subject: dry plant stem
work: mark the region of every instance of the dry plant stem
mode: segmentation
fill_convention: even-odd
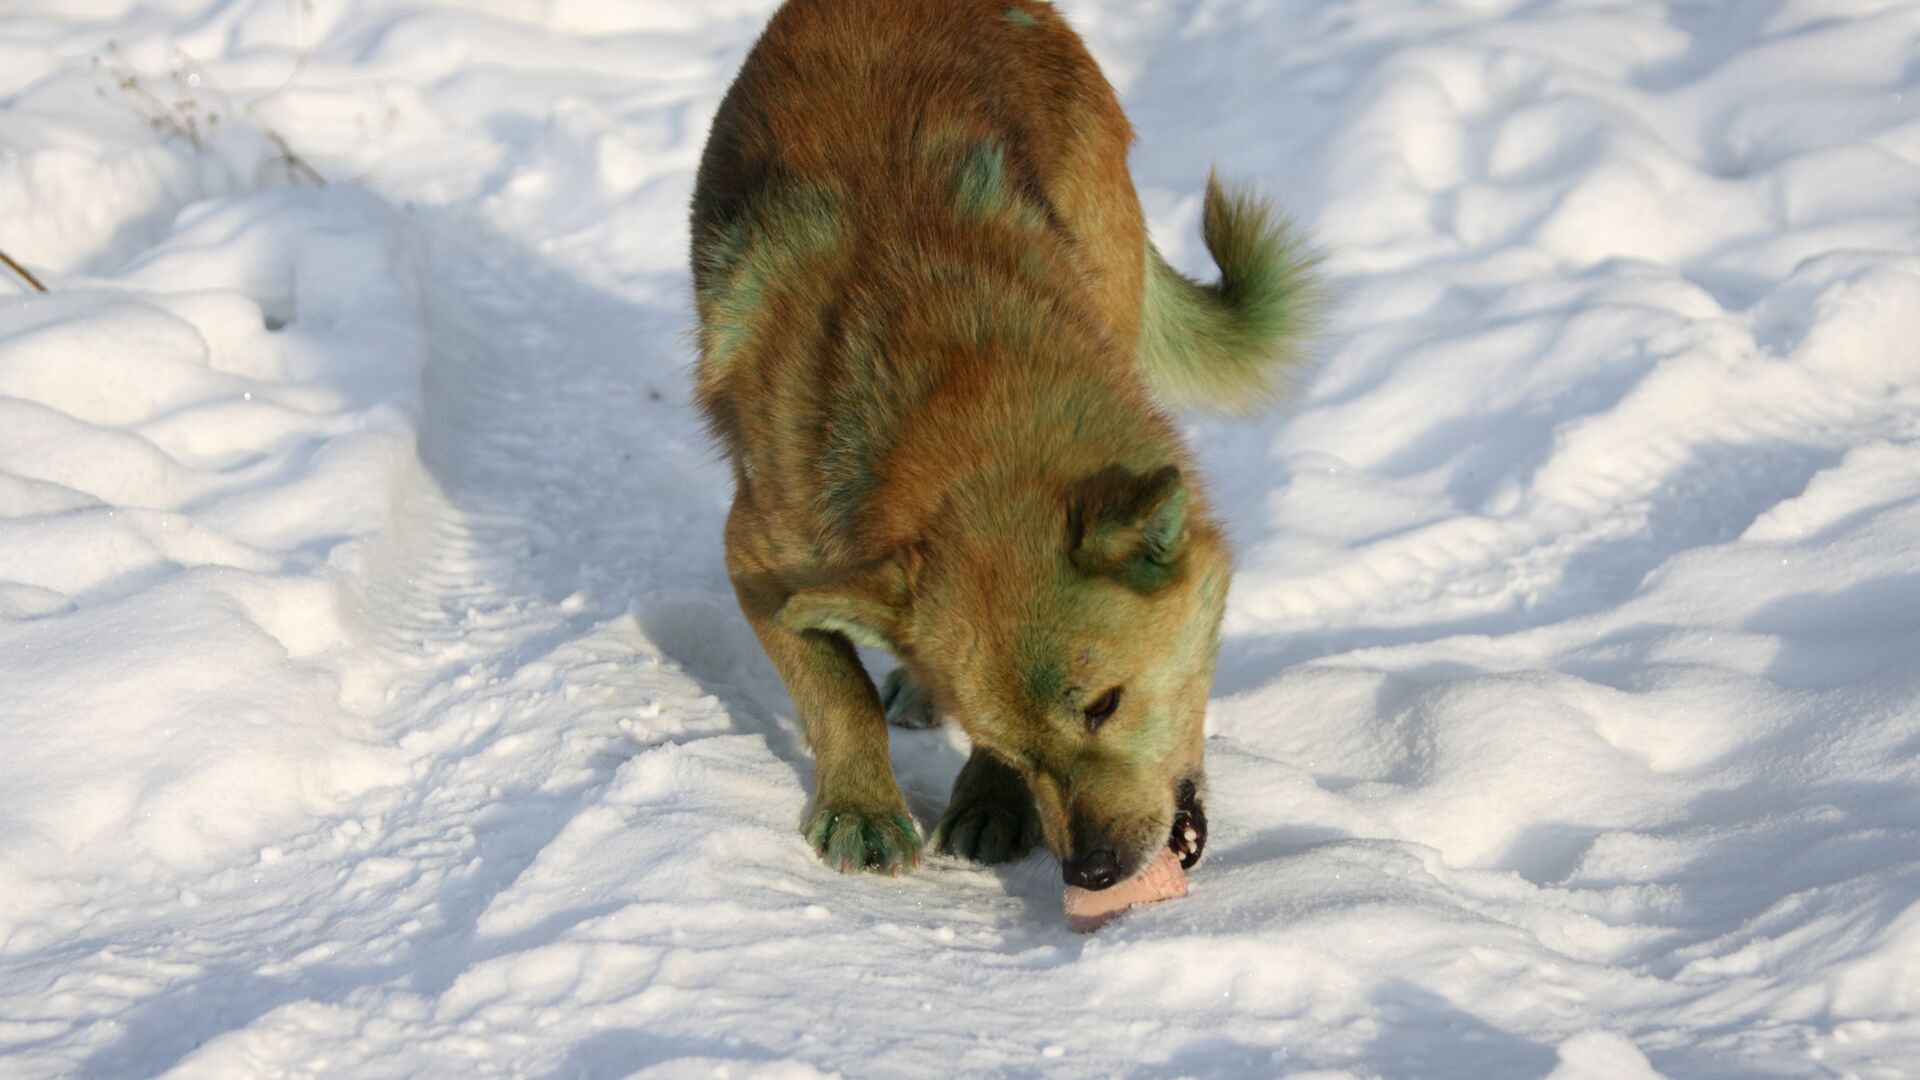
[[[38,278],[0,249],[0,261],[26,281],[35,291],[42,293],[47,293],[48,289]]]
[[[207,139],[225,117],[246,116],[274,144],[290,176],[309,180],[322,188],[328,183],[322,174],[293,149],[288,139],[262,118],[255,106],[285,89],[306,64],[304,52],[285,82],[242,106],[237,104],[213,75],[184,49],[175,49],[178,66],[171,72],[178,98],[170,103],[155,93],[120,53],[116,44],[110,42],[96,63],[104,66],[135,113],[145,118],[154,130],[186,140],[198,153],[208,150]],[[201,112],[194,90],[202,87],[217,98],[224,111]]]
[[[176,53],[183,65],[192,70],[210,90],[218,96],[226,106],[229,115],[242,111],[256,122],[262,131],[281,153],[281,159],[291,173],[304,176],[320,188],[328,185],[323,175],[295,151],[288,140],[255,110],[258,105],[286,89],[306,65],[307,55],[302,51],[293,70],[279,86],[251,100],[243,107],[237,107],[218,80],[184,49],[177,49]]]
[[[327,187],[327,179],[295,152],[285,138],[276,130],[263,124],[262,130],[281,152],[282,160],[290,170],[304,175],[319,187]]]
[[[168,103],[152,91],[119,51],[117,43],[109,42],[103,53],[95,58],[95,63],[104,67],[111,76],[130,108],[155,130],[184,139],[199,153],[207,149],[201,133],[197,105],[190,97]],[[218,123],[216,116],[208,118],[210,123]]]

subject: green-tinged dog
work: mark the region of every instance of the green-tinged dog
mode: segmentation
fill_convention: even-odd
[[[1150,246],[1125,159],[1132,132],[1112,90],[1078,38],[1049,5],[1031,0],[789,0],[776,14],[719,109],[699,172],[692,217],[694,279],[701,325],[698,401],[733,461],[737,490],[726,532],[727,561],[742,609],[789,689],[817,758],[817,793],[803,832],[830,866],[897,873],[918,864],[921,842],[890,768],[886,720],[919,725],[945,714],[961,723],[974,748],[933,837],[935,848],[988,863],[1020,856],[1044,836],[1072,884],[1097,890],[1127,877],[1167,844],[1191,867],[1203,849],[1203,718],[1230,574],[1229,556],[1160,397],[1249,411],[1282,391],[1315,293],[1309,260],[1259,200],[1208,187],[1203,230],[1223,280],[1205,287],[1174,272]],[[878,693],[853,648],[857,642],[893,651],[903,665]]]

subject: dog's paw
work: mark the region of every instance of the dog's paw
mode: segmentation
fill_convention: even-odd
[[[903,811],[878,811],[840,806],[823,806],[815,811],[806,828],[807,839],[821,859],[842,873],[868,871],[896,876],[917,867],[921,859],[922,841],[910,817]]]
[[[1041,839],[1041,821],[1030,801],[1024,806],[985,800],[950,807],[934,832],[932,844],[937,852],[991,865],[1020,858],[1032,851]]]
[[[936,727],[940,721],[929,695],[910,678],[904,668],[895,668],[887,677],[880,691],[880,698],[887,722],[898,727],[913,729],[926,729]]]
[[[1203,801],[1200,793],[1201,783],[1192,777],[1182,781],[1176,790],[1176,811],[1167,846],[1179,860],[1182,869],[1192,869],[1202,858],[1207,840],[1208,824]]]

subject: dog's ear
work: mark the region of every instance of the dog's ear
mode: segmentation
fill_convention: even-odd
[[[779,626],[793,632],[815,631],[841,633],[856,643],[900,654],[906,644],[911,606],[911,585],[917,557],[913,551],[903,551],[793,594],[774,619]]]
[[[1165,584],[1171,577],[1185,544],[1189,492],[1177,467],[1169,465],[1149,473],[1134,473],[1114,465],[1085,479],[1078,485],[1069,507],[1068,532],[1070,559],[1076,567],[1087,573],[1115,577],[1133,587],[1149,591]]]

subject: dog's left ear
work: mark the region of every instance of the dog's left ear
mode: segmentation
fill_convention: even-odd
[[[1135,588],[1151,591],[1169,581],[1185,545],[1189,493],[1178,467],[1168,465],[1150,473],[1133,473],[1115,465],[1082,481],[1069,507],[1068,524],[1070,558],[1075,566],[1087,573],[1115,577]]]
[[[915,552],[905,551],[845,573],[825,583],[795,592],[775,617],[776,624],[795,633],[810,631],[841,633],[858,644],[884,649],[899,655],[907,643]]]

